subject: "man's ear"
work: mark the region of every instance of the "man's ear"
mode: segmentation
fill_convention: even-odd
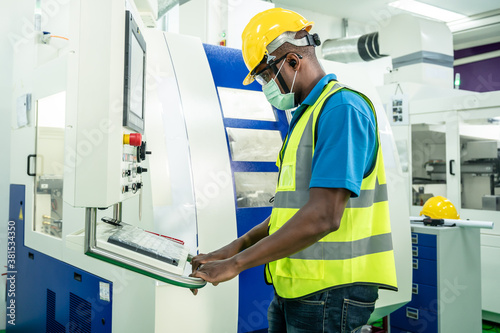
[[[296,71],[297,71],[299,66],[300,66],[300,61],[298,60],[302,58],[297,55],[293,53],[292,53],[287,57],[287,61],[290,67],[291,67]]]

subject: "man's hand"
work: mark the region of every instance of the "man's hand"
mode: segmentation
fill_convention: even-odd
[[[192,269],[192,274],[189,276],[196,277],[200,277],[202,276],[197,276],[193,274],[198,271],[201,267],[202,266],[210,262],[227,259],[230,255],[230,253],[221,249],[220,250],[208,253],[209,254],[200,254],[194,257],[191,261]],[[198,290],[196,289],[191,289],[192,293],[197,296]]]
[[[218,260],[226,259],[227,257],[217,251],[213,252],[211,252],[207,254],[205,254],[201,253],[192,258],[191,262],[192,268],[192,273],[194,273],[199,267],[200,266],[208,262]]]
[[[234,274],[234,269],[235,265],[233,264],[234,267],[219,268],[219,273],[228,273],[226,274],[217,274],[221,276],[231,276],[224,280],[212,280],[213,276],[208,277],[207,274],[212,265],[205,266],[209,263],[217,261],[225,261],[225,259],[232,258],[240,252],[250,247],[268,235],[267,229],[268,231],[269,216],[268,218],[253,228],[244,235],[225,246],[215,251],[205,254],[200,254],[194,257],[191,261],[192,269],[192,273],[190,276],[200,277],[209,282],[215,281],[215,284],[231,279],[241,272],[241,270]],[[197,289],[191,289],[191,290],[195,296],[198,291]],[[220,270],[228,268],[228,272],[223,272]],[[200,272],[199,276],[194,274]],[[225,266],[232,266],[226,263]],[[211,274],[215,274],[214,273],[211,269]]]
[[[206,281],[211,283],[215,286],[222,282],[230,280],[238,275],[241,271],[237,266],[233,256],[232,258],[220,260],[212,261],[206,263],[199,266],[197,270],[193,272],[190,276],[195,277],[201,278]]]

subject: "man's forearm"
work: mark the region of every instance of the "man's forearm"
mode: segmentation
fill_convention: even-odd
[[[243,270],[283,258],[299,251],[316,242],[320,239],[327,235],[330,231],[321,233],[313,231],[309,228],[309,232],[304,231],[303,226],[314,223],[314,218],[307,216],[309,212],[303,209],[299,212],[282,227],[276,232],[255,244],[255,245],[243,252],[241,252],[234,257],[237,265]]]
[[[236,264],[242,270],[250,268],[286,257],[299,251],[311,245],[335,230],[340,226],[340,220],[349,196],[350,192],[346,191],[339,191],[335,194],[338,196],[338,200],[330,200],[329,211],[323,208],[325,203],[318,200],[311,200],[277,231],[271,235],[262,239],[257,243],[245,251],[240,253],[234,257]]]
[[[270,216],[262,222],[254,227],[249,231],[235,241],[239,241],[240,249],[238,252],[240,252],[250,247],[264,238],[268,236],[268,227]]]

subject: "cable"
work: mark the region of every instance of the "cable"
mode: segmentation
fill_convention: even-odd
[[[47,44],[49,43],[51,38],[57,38],[62,39],[68,41],[69,41],[69,38],[57,35],[52,35],[51,32],[45,31],[43,31],[41,36],[40,39],[43,44]]]
[[[54,38],[58,38],[63,39],[69,41],[69,39],[65,37],[54,35],[50,35],[50,37]]]

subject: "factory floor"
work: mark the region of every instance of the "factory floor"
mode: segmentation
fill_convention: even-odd
[[[500,333],[500,324],[496,323],[489,322],[487,321],[483,321],[482,330],[483,333]],[[378,322],[375,322],[373,326],[378,327],[382,327],[382,321]],[[0,333],[6,333],[6,331],[4,330],[0,330]]]
[[[482,333],[500,333],[500,323],[495,323],[483,320],[482,329]],[[382,320],[380,320],[378,321],[373,323],[372,325],[377,328],[382,328]]]

